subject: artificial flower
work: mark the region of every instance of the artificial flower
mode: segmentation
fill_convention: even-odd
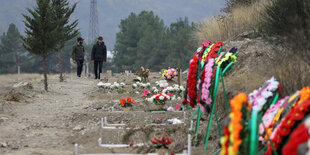
[[[202,85],[201,99],[202,103],[201,101],[202,105],[203,103],[205,104],[209,104],[213,101],[212,100],[210,97],[210,93],[209,89],[211,85],[211,79],[213,72],[212,73],[213,69],[212,68],[214,64],[214,59],[209,59],[207,64],[206,65],[204,69],[204,77],[205,77],[203,81],[204,81]]]

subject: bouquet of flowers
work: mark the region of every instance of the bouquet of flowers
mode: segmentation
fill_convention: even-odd
[[[169,85],[166,80],[159,80],[161,81],[157,81],[155,82],[156,86],[156,87],[160,88],[164,88],[168,86]]]
[[[154,87],[151,89],[151,93],[155,94],[159,92],[160,91],[156,88],[158,87]]]
[[[165,105],[167,100],[170,100],[170,96],[164,93],[157,93],[159,94],[154,94],[156,95],[150,96],[152,97],[147,100],[150,102],[152,102],[156,105]]]
[[[164,93],[173,94],[180,94],[178,95],[182,94],[182,92],[186,89],[182,86],[180,86],[176,84],[173,86],[169,86],[165,88],[164,88],[162,92]]]
[[[131,99],[133,98],[128,97],[124,98],[123,98],[119,100],[122,108],[123,106],[124,108],[128,107],[132,107],[134,103],[135,104],[136,104],[135,100]]]
[[[145,97],[149,95],[151,93],[147,90],[144,90],[144,95],[143,93],[142,97]]]
[[[97,85],[98,87],[104,89],[105,90],[109,90],[113,91],[115,89],[119,89],[121,86],[122,88],[126,85],[123,83],[124,84],[120,84],[116,82],[112,83],[114,84],[108,83],[99,82]]]
[[[166,78],[166,80],[171,80],[176,76],[178,76],[178,74],[176,70],[177,69],[171,68],[169,66],[168,70],[164,70],[163,75],[162,73],[162,77]]]
[[[150,83],[146,83],[136,82],[137,87],[141,89],[150,88],[151,84],[150,86]]]
[[[163,137],[159,136],[161,137],[155,137],[151,140],[150,140],[153,145],[156,149],[162,149],[160,148],[168,149],[168,144],[169,146],[172,142],[172,139],[168,137]]]

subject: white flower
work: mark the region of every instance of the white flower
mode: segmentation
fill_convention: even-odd
[[[101,87],[99,86],[104,86],[104,83],[103,82],[99,82],[97,85],[97,86]]]
[[[170,100],[170,96],[167,96],[167,99]]]
[[[119,83],[115,82],[113,83],[115,84],[113,84],[115,88],[117,88],[121,85]]]
[[[173,124],[179,124],[184,123],[182,121],[176,118],[172,118],[174,119],[168,119],[167,121]]]
[[[180,90],[183,91],[185,91],[185,88],[182,86],[180,86]]]
[[[134,89],[137,88],[137,84],[132,84],[132,86]]]
[[[145,85],[149,86],[152,84],[148,83]]]
[[[160,100],[164,100],[164,96],[160,96],[159,99]]]
[[[144,88],[148,86],[147,85],[143,83],[142,84],[141,86]]]
[[[178,97],[177,100],[182,100],[182,98],[180,97]]]
[[[155,98],[146,98],[146,102],[147,101],[151,103],[153,103],[154,99]]]
[[[176,100],[176,96],[174,94],[171,99],[172,100]]]
[[[200,52],[202,49],[202,47],[198,47],[200,48],[197,48],[196,52]]]

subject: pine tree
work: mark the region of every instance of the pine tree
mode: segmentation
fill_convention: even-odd
[[[2,64],[1,66],[6,69],[12,67],[14,62],[15,66],[14,72],[16,72],[18,67],[19,65],[20,67],[20,57],[22,54],[22,52],[24,52],[22,48],[22,43],[20,38],[20,34],[15,24],[11,23],[6,34],[4,33],[2,37],[1,38],[1,42],[0,46],[2,49],[2,53],[3,51],[1,58],[3,59],[3,63],[5,60],[5,64]]]
[[[119,27],[121,31],[117,35],[115,48],[116,52],[114,60],[115,65],[120,69],[119,71],[130,69],[137,69],[141,66],[144,66],[153,70],[160,70],[162,63],[163,65],[164,60],[163,58],[165,55],[164,51],[162,50],[164,38],[165,28],[163,21],[151,11],[143,11],[138,15],[131,13],[126,19],[122,20]]]
[[[54,52],[55,52],[55,48],[58,43],[58,34],[59,34],[57,26],[59,25],[60,20],[54,20],[53,8],[51,4],[51,0],[36,0],[36,5],[33,9],[27,8],[27,10],[30,15],[22,14],[24,18],[24,23],[26,27],[25,32],[26,36],[22,38],[25,49],[32,53],[39,55],[43,58],[44,85],[44,89],[48,92],[47,73],[47,59],[46,61],[47,56]]]
[[[72,8],[69,5],[69,1],[67,0],[52,0],[52,2],[54,13],[54,20],[58,20],[60,21],[57,27],[58,29],[58,42],[56,48],[56,49],[58,53],[58,60],[59,72],[60,76],[59,77],[61,83],[64,79],[63,78],[63,73],[62,54],[62,50],[61,50],[64,46],[66,42],[75,37],[79,34],[79,30],[77,29],[76,28],[78,24],[78,20],[75,20],[71,23],[69,23],[69,19],[76,7],[77,3],[73,4]]]
[[[167,41],[166,42],[167,46],[166,51],[167,54],[164,65],[166,67],[177,67],[178,61],[180,61],[181,68],[183,69],[187,69],[189,62],[190,59],[193,54],[195,47],[191,46],[195,43],[192,42],[193,39],[191,38],[193,30],[194,30],[194,25],[189,23],[188,19],[186,17],[184,20],[181,18],[175,22],[170,24],[169,28],[167,28],[166,33],[166,37]]]

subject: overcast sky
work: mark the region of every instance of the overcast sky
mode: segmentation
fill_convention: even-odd
[[[164,20],[166,26],[175,21],[179,18],[188,17],[189,21],[194,22],[199,22],[208,17],[220,14],[220,8],[223,8],[225,4],[225,0],[98,0],[98,11],[100,31],[99,35],[103,36],[109,50],[114,49],[115,39],[115,35],[118,30],[118,27],[120,20],[125,18],[132,12],[139,13],[143,10],[153,11],[157,15]],[[24,25],[22,22],[23,18],[20,13],[25,13],[27,7],[33,7],[35,3],[35,0],[0,0],[0,33],[7,31],[8,25],[12,23],[16,24],[22,34],[24,30]],[[72,19],[79,19],[79,27],[82,33],[82,37],[87,39],[89,24],[90,0],[70,0],[70,2],[78,2],[77,8],[72,17]]]

